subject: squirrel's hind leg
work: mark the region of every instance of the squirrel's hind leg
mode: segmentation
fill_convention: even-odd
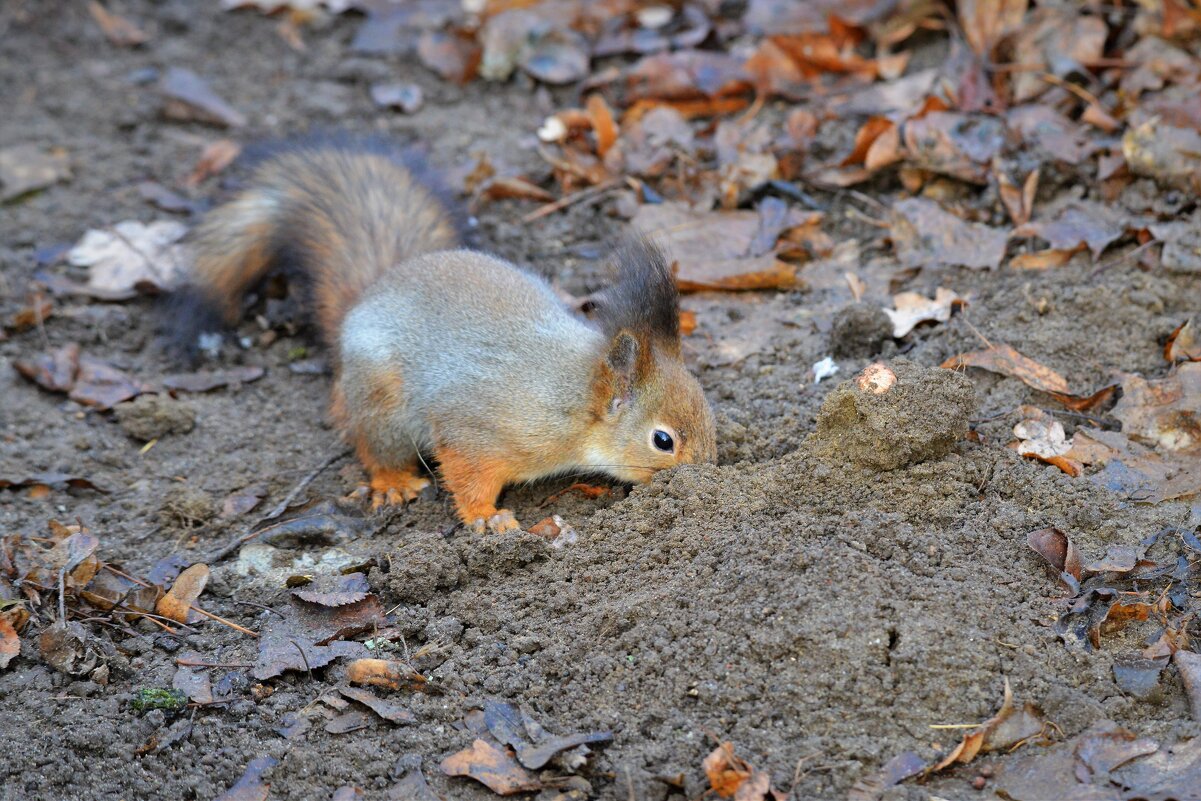
[[[458,514],[462,522],[478,534],[486,530],[495,533],[518,529],[520,525],[510,510],[497,508],[495,504],[504,485],[512,479],[506,463],[500,459],[472,455],[449,447],[438,447],[435,452],[444,483],[453,496]]]

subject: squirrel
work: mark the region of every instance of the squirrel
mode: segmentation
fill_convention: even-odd
[[[311,307],[321,334],[334,353],[331,416],[367,470],[373,507],[407,503],[430,483],[417,470],[423,454],[433,455],[462,522],[479,534],[520,528],[511,511],[495,506],[504,486],[577,471],[600,472],[630,483],[648,482],[655,472],[685,463],[716,463],[715,420],[700,385],[682,361],[676,286],[664,252],[643,237],[629,240],[616,249],[617,281],[588,300],[589,314],[569,307],[545,280],[497,257],[463,248],[449,208],[401,159],[351,146],[321,145],[287,150],[260,163],[241,192],[209,213],[194,233],[196,258],[186,295],[195,319],[237,323],[244,293],[277,267],[297,270],[311,282]]]

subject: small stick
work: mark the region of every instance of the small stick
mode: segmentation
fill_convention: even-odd
[[[351,453],[351,449],[346,449],[329,456],[305,476],[288,494],[284,499],[265,516],[264,520],[275,518],[282,514],[301,492],[328,467]]]
[[[240,632],[256,638],[259,637],[258,633],[223,618],[215,614],[200,608],[192,603],[189,608],[199,614]],[[121,577],[134,582],[144,587],[150,587],[150,584],[123,572],[105,563],[104,567],[113,573]],[[144,613],[138,612],[138,614],[146,614]]]
[[[600,195],[621,185],[622,181],[616,178],[607,180],[594,186],[570,194],[550,203],[546,204],[523,216],[520,221],[525,224],[538,220],[555,212],[596,196]]]
[[[176,658],[176,665],[181,666],[219,668],[246,668],[253,667],[252,663],[239,663],[209,662],[201,660],[192,660],[181,658]]]
[[[322,472],[332,464],[351,453],[351,449],[346,449],[329,456],[305,476],[298,483],[279,504],[260,520],[259,524],[277,517],[282,514],[301,492]],[[262,532],[253,527],[250,531],[234,538],[215,552],[209,555],[205,561],[209,564],[219,562],[246,543],[258,537]]]

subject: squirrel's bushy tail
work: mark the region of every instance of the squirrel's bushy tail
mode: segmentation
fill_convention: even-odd
[[[206,325],[217,320],[229,325],[237,321],[244,293],[275,268],[300,274],[309,281],[314,314],[325,340],[334,342],[343,317],[365,289],[395,264],[421,253],[456,247],[459,238],[452,217],[439,199],[393,156],[349,147],[313,146],[293,149],[269,158],[256,168],[246,188],[230,201],[209,213],[192,237],[196,258],[189,286],[180,292],[189,313],[175,319],[176,333],[191,347]]]

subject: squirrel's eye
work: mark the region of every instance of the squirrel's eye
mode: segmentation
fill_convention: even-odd
[[[674,441],[670,434],[660,429],[656,429],[653,433],[652,438],[652,442],[655,448],[661,451],[669,453],[673,451],[674,447]]]

